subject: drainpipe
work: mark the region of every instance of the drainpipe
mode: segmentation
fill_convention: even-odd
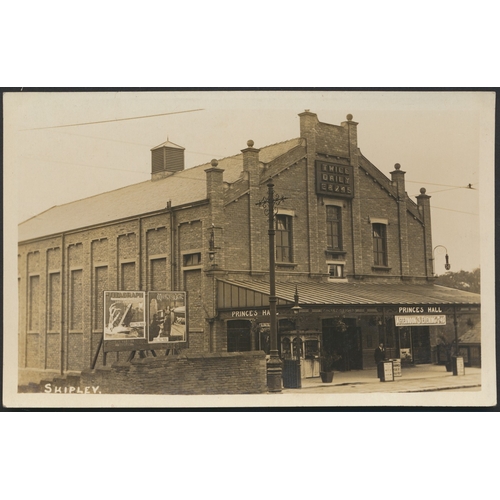
[[[171,271],[170,269],[171,279],[171,290],[175,290],[175,283],[174,274],[175,270],[174,249],[174,217],[171,200],[167,201],[167,210],[169,211],[170,221],[170,257],[171,261],[170,265]]]
[[[61,307],[60,330],[60,372],[62,376],[64,373],[64,339],[65,317],[65,278],[65,236],[63,232],[61,235],[61,302]]]
[[[142,291],[142,220],[139,216],[138,221],[138,241],[136,258],[137,260],[137,271],[138,283],[136,282],[138,285],[138,289]],[[121,270],[118,271],[121,272]],[[122,285],[123,288],[123,282]]]

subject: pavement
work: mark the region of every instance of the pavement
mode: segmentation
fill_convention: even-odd
[[[375,393],[403,393],[458,390],[481,390],[481,368],[465,367],[465,375],[454,376],[451,372],[447,372],[444,366],[438,365],[425,364],[408,367],[403,367],[401,377],[395,377],[394,381],[382,382],[377,378],[377,369],[356,370],[345,372],[335,372],[332,383],[322,383],[320,378],[302,378],[302,389],[283,389],[282,393],[307,393],[336,394]]]

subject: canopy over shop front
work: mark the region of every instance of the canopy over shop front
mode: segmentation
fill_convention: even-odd
[[[433,361],[438,334],[457,335],[469,318],[478,316],[480,312],[480,295],[433,284],[354,282],[341,283],[288,281],[276,283],[277,309],[279,313],[278,332],[282,358],[295,354],[289,345],[298,338],[304,343],[302,371],[304,376],[317,376],[318,366],[313,356],[308,362],[308,349],[312,352],[321,345],[328,346],[340,353],[342,359],[336,369],[345,370],[374,367],[373,352],[379,341],[384,341],[387,356],[404,359],[413,363],[429,363]],[[259,332],[265,332],[269,325],[269,283],[263,280],[240,280],[218,279],[217,307],[219,320],[226,323],[228,343],[228,350],[262,349],[262,340],[253,330],[256,326]],[[301,314],[296,315],[294,309],[296,293]],[[339,328],[337,318],[342,317],[343,328]]]
[[[410,306],[431,305],[456,306],[480,306],[480,295],[468,292],[432,284],[372,283],[350,283],[276,282],[276,295],[278,299],[278,306],[293,305],[296,289],[299,296],[299,302],[301,306],[392,306],[400,305]],[[239,309],[255,307],[265,307],[269,305],[269,283],[262,280],[218,280],[218,310]]]

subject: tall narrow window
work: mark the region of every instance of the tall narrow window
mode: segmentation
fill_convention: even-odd
[[[342,250],[341,222],[341,208],[336,206],[326,206],[326,214],[327,236],[327,245],[328,249],[337,250]]]
[[[386,232],[386,225],[384,224],[377,223],[372,225],[373,239],[373,243],[374,265],[379,266],[387,266],[387,255]]]
[[[278,214],[276,217],[276,262],[292,262],[291,241],[291,217],[286,215]]]
[[[28,331],[38,332],[39,328],[39,313],[40,291],[40,279],[38,275],[29,277],[29,287],[28,320]]]

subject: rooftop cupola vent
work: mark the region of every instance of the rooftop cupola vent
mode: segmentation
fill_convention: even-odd
[[[184,154],[185,148],[171,142],[167,138],[167,141],[151,149],[152,168],[151,173],[153,181],[156,180],[162,179],[176,172],[184,170]]]

